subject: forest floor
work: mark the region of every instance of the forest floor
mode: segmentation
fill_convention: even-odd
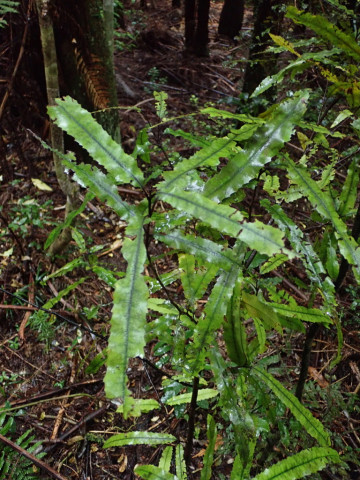
[[[96,366],[94,359],[106,346],[112,302],[112,290],[86,267],[92,261],[86,253],[80,254],[74,243],[54,263],[44,254],[43,245],[53,226],[63,219],[64,199],[51,168],[50,157],[27,132],[21,136],[21,153],[8,132],[6,163],[11,166],[0,189],[0,233],[1,237],[0,252],[0,405],[8,412],[15,412],[16,436],[31,428],[36,440],[42,440],[47,455],[42,460],[66,479],[99,480],[136,478],[132,472],[136,464],[157,463],[162,449],[143,446],[102,449],[103,440],[121,431],[161,429],[183,440],[186,435],[186,423],[183,417],[177,418],[172,410],[163,410],[126,421],[115,411],[116,407],[105,398],[103,380],[104,366]],[[116,67],[118,73],[121,131],[124,146],[129,152],[133,149],[137,131],[159,122],[155,110],[153,92],[163,90],[168,94],[167,106],[170,117],[183,117],[168,126],[198,133],[207,128],[201,118],[189,116],[208,103],[231,109],[231,99],[240,96],[242,70],[248,50],[244,46],[251,30],[251,13],[247,11],[243,30],[244,44],[236,44],[217,36],[216,30],[221,6],[220,2],[212,8],[210,27],[210,57],[198,59],[183,54],[183,26],[170,6],[154,9],[149,6],[145,12],[134,12],[126,17],[126,30],[120,30],[119,40],[126,44],[116,53]],[[351,309],[354,298],[344,289],[341,304],[349,313],[343,320],[344,343],[341,361],[328,377],[323,373],[337,349],[336,334],[322,331],[315,343],[309,371],[312,381],[307,400],[318,407],[312,413],[323,420],[345,450],[347,445],[358,452],[360,447],[360,412],[349,416],[347,409],[347,394],[360,391],[360,322],[356,305]],[[101,246],[97,258],[98,264],[114,271],[124,270],[124,262],[119,250],[124,227],[108,209],[94,200],[81,217],[81,230],[94,246]],[[152,388],[154,396],[161,395],[161,379],[166,369],[162,372],[139,359],[131,361],[130,385],[138,399],[147,394]],[[279,368],[290,386],[296,383],[304,338],[301,334],[277,340],[278,352],[285,362]],[[199,411],[197,422],[202,433],[194,446],[191,480],[199,478],[206,441],[206,412]],[[75,288],[68,296],[51,307],[58,315],[29,321],[29,316],[37,310],[33,305],[44,305],[66,288]],[[229,452],[215,468],[213,478],[229,478],[233,458]],[[79,267],[68,274],[45,279],[71,260],[80,259]],[[52,191],[45,191],[32,182],[35,177],[51,187]],[[122,192],[128,201],[138,200],[137,193],[130,190]],[[148,361],[156,363],[157,359],[149,347],[146,353]],[[154,129],[155,141],[162,141],[164,132]],[[133,95],[124,94],[123,81],[130,87]],[[38,478],[53,478],[48,473],[39,471]],[[219,449],[226,445],[226,438],[219,438]],[[170,148],[183,148],[181,143],[173,143]],[[339,478],[328,472],[322,478]],[[360,478],[354,465],[353,478]],[[135,105],[141,109],[141,113],[131,109]],[[162,269],[167,269],[165,260]]]

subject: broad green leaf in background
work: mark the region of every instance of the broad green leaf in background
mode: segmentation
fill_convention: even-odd
[[[337,452],[331,448],[319,447],[314,447],[300,452],[283,460],[268,468],[263,472],[256,476],[253,480],[294,480],[301,479],[305,476],[323,469],[328,464],[340,462],[340,458]]]
[[[203,461],[203,467],[201,473],[200,480],[210,480],[211,478],[213,460],[215,447],[216,444],[217,432],[216,424],[214,419],[209,413],[207,416],[207,433],[208,445],[206,449]]]
[[[140,465],[136,466],[134,470],[135,474],[145,480],[177,480],[177,477],[174,475],[154,465]]]
[[[289,6],[287,10],[286,16],[296,22],[306,26],[311,29],[328,42],[330,42],[335,46],[339,48],[345,53],[358,61],[360,60],[360,47],[355,38],[346,33],[338,28],[334,23],[330,23],[324,16],[318,15],[313,15],[299,10],[293,6]]]
[[[108,448],[117,446],[136,445],[147,445],[156,446],[156,445],[172,443],[176,441],[176,437],[170,434],[164,433],[158,433],[143,431],[133,431],[129,432],[121,433],[111,436],[104,444],[104,448]]]
[[[277,397],[291,412],[308,433],[319,442],[320,446],[326,447],[331,444],[330,437],[319,420],[312,416],[309,410],[304,407],[294,395],[290,392],[277,380],[271,375],[259,367],[252,367],[252,369],[255,373],[273,392]]]
[[[141,188],[143,183],[143,175],[135,161],[130,155],[126,154],[120,145],[112,139],[110,135],[98,124],[88,111],[82,108],[80,104],[73,99],[67,96],[62,99],[56,99],[57,106],[48,107],[48,112],[51,119],[63,130],[75,138],[78,143],[87,150],[90,155],[111,174],[117,184],[124,183],[132,183],[136,186]]]
[[[204,193],[207,197],[216,201],[220,201],[237,191],[244,185],[254,178],[262,167],[271,160],[272,157],[278,153],[286,141],[290,141],[294,126],[301,118],[305,112],[306,108],[306,103],[309,96],[308,92],[302,91],[293,97],[278,105],[271,117],[267,121],[265,125],[260,127],[257,131],[244,147],[243,151],[234,156],[223,169],[206,183]]]
[[[148,413],[149,412],[160,408],[160,404],[154,399],[151,398],[147,399],[132,399],[132,405],[131,416],[136,417],[138,417],[144,413]],[[116,411],[116,412],[124,415],[126,409],[126,407],[124,411],[124,404],[119,406],[118,407]]]
[[[141,221],[137,228],[137,234],[134,240],[125,237],[122,252],[124,257],[128,264],[125,278],[121,279],[116,283],[114,295],[114,304],[112,313],[111,330],[108,347],[107,371],[105,377],[105,387],[108,398],[119,398],[123,403],[128,393],[126,386],[127,379],[126,372],[129,358],[143,355],[143,348],[145,344],[144,336],[146,321],[148,291],[143,276],[141,275],[146,257],[146,252],[143,240],[143,225]],[[124,409],[124,417],[128,413]]]
[[[172,406],[191,402],[192,394],[193,393],[185,393],[169,398],[165,403]],[[207,400],[216,397],[219,393],[217,390],[213,389],[201,389],[198,391],[197,400],[198,402],[203,400]]]
[[[184,458],[184,450],[182,445],[178,444],[175,449],[175,460],[176,476],[178,480],[187,480],[186,467],[185,461]]]

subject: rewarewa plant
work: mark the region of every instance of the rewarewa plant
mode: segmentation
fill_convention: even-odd
[[[291,412],[306,431],[319,445],[301,451],[277,463],[256,476],[256,480],[271,479],[293,480],[321,469],[327,464],[340,461],[337,452],[330,448],[330,437],[320,422],[277,380],[256,359],[266,349],[266,333],[274,330],[281,332],[283,327],[304,331],[302,320],[330,325],[331,317],[320,309],[299,307],[293,298],[285,304],[276,293],[272,293],[272,302],[266,301],[261,293],[254,290],[250,277],[246,273],[250,251],[257,254],[262,261],[263,274],[297,255],[304,262],[306,255],[300,248],[292,251],[285,247],[285,231],[259,221],[249,222],[231,200],[247,184],[259,175],[260,169],[270,162],[291,138],[294,128],[301,120],[306,108],[308,91],[302,91],[274,106],[262,119],[239,114],[235,118],[244,125],[221,138],[204,139],[199,150],[189,158],[180,159],[173,167],[163,171],[157,181],[140,168],[135,158],[125,153],[79,104],[69,97],[56,101],[57,105],[49,108],[51,118],[85,148],[100,166],[76,163],[71,155],[62,158],[65,166],[73,171],[75,179],[115,211],[127,225],[123,242],[122,253],[127,263],[126,275],[116,282],[107,357],[105,384],[107,397],[120,401],[119,409],[126,418],[160,407],[154,399],[135,399],[128,388],[126,374],[130,357],[143,356],[146,341],[160,338],[172,348],[174,377],[187,384],[191,381],[193,386],[191,392],[167,399],[168,404],[190,403],[188,437],[184,451],[180,444],[175,449],[176,476],[170,472],[171,464],[166,458],[173,453],[167,448],[159,465],[142,465],[135,472],[143,478],[186,478],[184,459],[189,465],[191,456],[191,442],[194,431],[193,416],[197,401],[215,398],[224,418],[230,419],[235,439],[235,460],[231,479],[248,479],[254,456],[258,418],[246,408],[246,382],[255,382],[270,390]],[[172,298],[166,287],[166,277],[159,275],[150,252],[154,244],[162,245],[165,252],[170,247],[178,257],[178,265],[172,277],[180,280],[185,295],[182,300]],[[180,442],[174,436],[163,433],[134,431],[116,435],[105,441],[105,447],[142,443],[152,445]],[[205,455],[202,479],[210,478],[216,428],[210,415],[208,421],[209,446]],[[137,204],[129,204],[120,197],[117,185],[130,184],[143,193],[143,200]],[[227,364],[217,347],[217,336],[223,328],[229,358],[239,374],[235,379],[228,373]],[[251,318],[255,327],[253,338],[249,342],[243,322]],[[153,297],[150,287],[155,282],[161,287],[165,298]],[[204,378],[204,371],[212,371],[215,388],[209,389]],[[229,113],[205,108],[201,113],[227,117]],[[150,282],[144,274],[145,264],[153,272],[154,280]],[[351,242],[345,230],[341,240]],[[219,166],[222,158],[227,158],[226,166]],[[349,251],[349,263],[357,263]]]

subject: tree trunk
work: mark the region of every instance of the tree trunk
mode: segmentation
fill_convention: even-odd
[[[185,47],[187,51],[193,51],[195,38],[196,18],[196,0],[185,0]]]
[[[276,61],[277,57],[273,54],[269,54],[266,50],[272,40],[266,32],[270,31],[271,33],[279,35],[281,30],[281,24],[283,16],[279,9],[273,8],[284,3],[277,0],[260,0],[257,4],[254,14],[255,21],[248,62],[245,74],[244,82],[242,92],[250,95],[261,82],[266,77],[276,72]],[[267,95],[271,96],[273,93],[270,88]]]
[[[244,12],[244,0],[225,0],[221,13],[219,21],[218,29],[218,33],[233,38],[239,34],[242,27]]]
[[[210,0],[198,0],[197,17],[197,25],[195,37],[195,52],[197,56],[208,56],[209,54],[208,45],[209,41],[208,30],[208,25],[210,5]]]
[[[37,6],[43,56],[47,93],[48,105],[55,105],[55,100],[59,95],[58,70],[53,25],[49,9],[51,3],[47,0],[37,0],[36,5]],[[63,133],[61,129],[53,123],[50,123],[51,144],[53,149],[53,156],[55,172],[61,189],[66,196],[66,201],[65,218],[80,205],[78,185],[72,182],[67,174],[59,156],[64,152]],[[49,254],[52,256],[58,253],[66,247],[71,239],[71,229],[69,227],[64,229],[60,235],[50,247]]]
[[[79,0],[75,2],[68,0],[56,0],[56,14],[54,15],[56,28],[56,39],[62,74],[62,94],[68,94],[74,97],[85,108],[91,111],[102,110],[96,114],[96,118],[106,131],[116,140],[120,141],[118,110],[109,108],[118,106],[113,57],[113,5],[111,0]]]
[[[198,56],[208,56],[209,53],[208,48],[209,37],[208,39],[208,23],[210,4],[210,0],[185,0],[185,45],[186,51],[193,53],[193,52]]]

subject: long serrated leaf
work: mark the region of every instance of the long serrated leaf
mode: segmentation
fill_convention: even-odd
[[[327,324],[332,323],[332,319],[328,315],[324,314],[321,310],[312,308],[307,308],[302,306],[296,305],[286,305],[284,304],[270,303],[271,308],[281,315],[292,318],[296,318],[300,320],[309,322]]]
[[[236,282],[240,275],[240,269],[237,267],[232,267],[229,271],[225,271],[218,277],[217,281],[210,294],[204,310],[204,315],[199,321],[194,332],[194,343],[195,357],[191,366],[193,374],[196,375],[201,368],[204,354],[208,345],[214,342],[213,336],[213,332],[221,326],[226,312],[228,303],[231,297]]]
[[[184,294],[190,305],[194,305],[196,301],[202,297],[206,289],[217,273],[219,269],[219,267],[215,265],[204,266],[196,272],[195,269],[195,256],[188,254],[179,255],[179,268],[181,272],[180,276],[182,285],[184,290]]]
[[[233,294],[229,302],[226,317],[227,321],[224,324],[224,338],[228,354],[230,359],[239,366],[242,367],[247,366],[249,361],[248,354],[248,347],[246,331],[243,323],[243,319],[241,313],[241,295],[240,282],[237,282],[234,288]]]
[[[324,217],[332,222],[338,238],[338,244],[341,252],[344,257],[351,265],[355,265],[354,273],[360,279],[360,249],[354,239],[348,235],[346,225],[341,219],[336,211],[335,206],[331,197],[328,193],[321,190],[316,182],[311,177],[309,173],[304,168],[297,165],[287,156],[286,161],[287,171],[291,179],[301,188],[303,193],[309,200],[314,208]]]
[[[253,480],[294,480],[301,479],[305,476],[323,469],[323,468],[330,463],[340,463],[340,458],[337,452],[331,448],[317,447],[313,447],[313,448],[302,451],[279,462],[266,469],[265,471],[256,476]]]
[[[321,446],[328,446],[331,444],[330,437],[319,420],[312,416],[311,412],[303,406],[295,396],[290,392],[277,380],[270,374],[258,366],[251,368],[255,373],[273,392],[277,397],[292,413],[299,422],[305,429],[307,433],[317,440]]]
[[[156,466],[152,465],[141,465],[135,467],[134,472],[140,477],[145,480],[177,480],[176,476]]]
[[[213,459],[215,446],[216,442],[217,432],[216,424],[214,418],[208,413],[207,420],[207,433],[208,445],[205,452],[203,463],[203,467],[201,473],[200,480],[210,480],[211,478]]]
[[[357,42],[356,39],[338,28],[335,24],[328,21],[324,16],[318,15],[313,15],[299,10],[293,6],[289,6],[286,15],[297,23],[304,25],[312,30],[325,40],[330,42],[335,46],[341,49],[342,51],[358,61],[360,60],[360,47]]]
[[[172,406],[191,402],[192,394],[193,393],[185,393],[169,398],[165,403]],[[197,397],[197,401],[201,401],[206,400],[213,398],[218,395],[219,391],[212,389],[199,389]]]
[[[141,275],[146,257],[146,252],[143,240],[143,227],[141,222],[137,230],[137,237],[133,240],[126,238],[124,242],[122,252],[128,263],[125,278],[121,279],[116,283],[114,295],[114,305],[112,313],[111,327],[108,348],[107,371],[105,377],[105,387],[108,398],[120,398],[123,402],[128,393],[126,386],[126,371],[129,358],[142,355],[145,342],[144,336],[146,321],[148,291],[143,276]]]
[[[126,202],[122,200],[118,193],[114,180],[110,174],[106,175],[94,166],[86,164],[80,164],[78,165],[65,159],[62,161],[67,167],[74,171],[76,175],[75,178],[79,183],[88,187],[92,193],[114,210],[118,214],[120,218],[125,219],[135,216],[134,209]]]
[[[201,166],[215,166],[218,164],[220,157],[227,157],[233,153],[236,146],[234,139],[225,138],[221,138],[213,141],[207,146],[197,152],[191,157],[180,162],[175,166],[173,171],[165,172],[163,174],[165,181],[159,185],[159,189],[170,191],[174,189],[178,190],[180,185],[185,186],[186,178],[186,174],[195,169]]]
[[[178,480],[187,480],[186,467],[186,465],[184,457],[184,449],[182,445],[178,444],[175,449],[175,458],[176,476]]]
[[[78,143],[85,148],[92,157],[110,173],[111,173],[117,184],[124,183],[132,183],[139,187],[143,186],[143,175],[135,161],[130,155],[126,154],[120,145],[114,141],[111,137],[80,104],[70,97],[65,97],[62,99],[56,99],[57,106],[48,107],[49,115],[62,130],[66,131],[69,135],[73,136]]]
[[[242,307],[246,309],[250,317],[259,318],[264,324],[267,330],[276,329],[280,334],[282,331],[277,314],[272,307],[272,304],[265,303],[255,295],[250,294],[244,291],[242,293]]]
[[[251,180],[256,176],[262,166],[269,162],[273,156],[277,154],[285,142],[290,140],[294,126],[302,117],[306,109],[306,102],[309,96],[307,92],[300,92],[297,96],[280,104],[266,124],[258,129],[256,133],[249,142],[245,146],[243,151],[234,156],[222,170],[206,183],[204,194],[209,198],[219,201],[229,196]]]
[[[163,242],[168,245],[178,249],[184,252],[190,253],[198,257],[202,260],[220,266],[225,270],[230,269],[232,265],[236,265],[241,266],[241,263],[231,249],[224,249],[218,244],[209,240],[191,235],[185,235],[179,230],[174,230],[170,233],[165,235],[154,234],[154,237],[158,240]]]
[[[199,193],[195,192],[178,191],[174,192],[165,192],[161,191],[157,194],[161,199],[169,203],[179,210],[187,213],[201,220],[222,232],[223,232],[236,237],[240,229],[240,225],[239,223],[243,218],[240,212],[226,205],[220,205],[210,200]]]
[[[107,439],[102,447],[107,448],[118,446],[135,445],[149,445],[153,446],[161,444],[173,443],[176,439],[173,435],[165,433],[158,433],[143,431],[132,431],[118,434],[111,436],[108,440]]]
[[[169,446],[166,446],[164,450],[159,461],[159,468],[165,470],[163,471],[169,472],[170,470],[172,458],[173,451],[173,447]]]
[[[160,191],[157,196],[169,203],[182,212],[186,212],[222,232],[235,237],[239,236],[241,240],[252,248],[260,252],[270,256],[275,253],[277,253],[284,248],[283,237],[283,233],[279,230],[269,225],[265,225],[257,220],[253,223],[239,223],[243,217],[238,211],[226,205],[218,204],[199,193],[195,192],[178,191],[174,192],[166,192]]]
[[[342,189],[339,199],[339,203],[338,214],[341,216],[346,215],[354,208],[357,197],[357,189],[359,182],[359,173],[358,160],[354,159],[351,163],[349,167],[347,172],[347,176]]]

